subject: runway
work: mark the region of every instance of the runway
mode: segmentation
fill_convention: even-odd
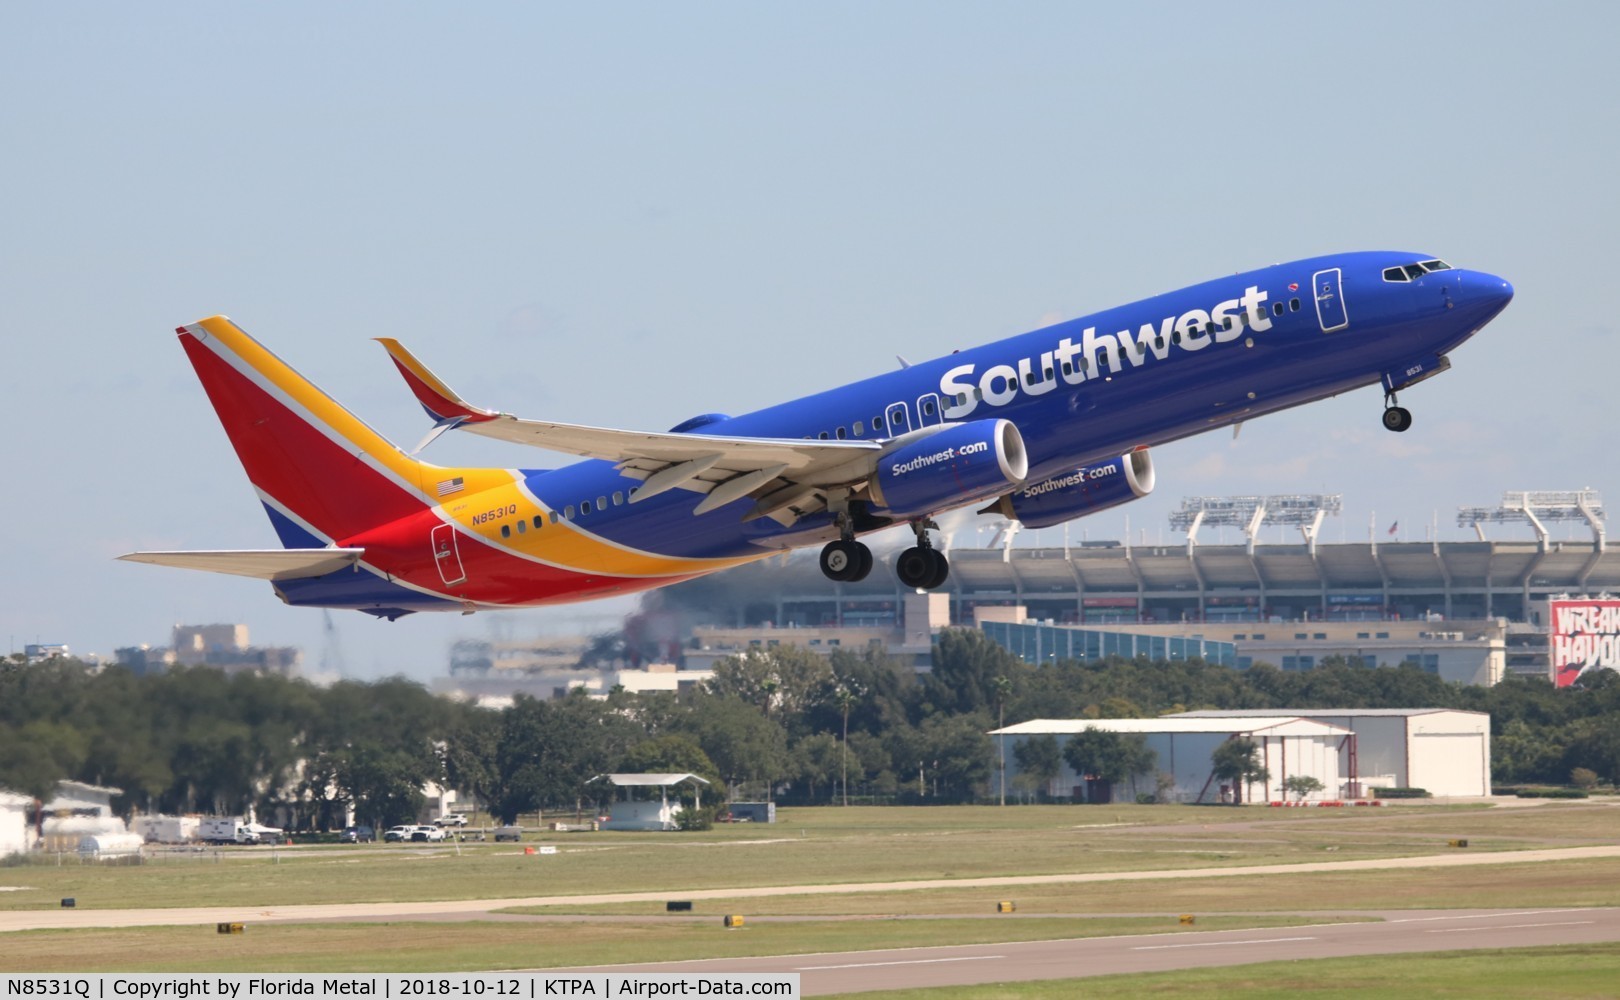
[[[1150,935],[836,953],[546,971],[769,972],[799,973],[804,996],[879,990],[1084,977],[1328,958],[1596,942],[1620,942],[1620,908],[1463,911],[1400,911],[1360,916],[1388,916],[1383,921],[1211,932],[1188,935]]]
[[[476,920],[491,910],[518,907],[582,906],[684,900],[729,900],[804,895],[842,895],[939,889],[990,888],[1128,881],[1174,880],[1443,867],[1450,868],[1620,857],[1620,844],[1540,850],[1486,852],[1296,864],[919,880],[890,882],[761,886],[714,889],[453,900],[261,906],[239,905],[183,908],[0,910],[0,933],[24,930],[217,924],[221,922],[370,922],[453,915]]]
[[[544,971],[711,971],[800,973],[804,996],[910,987],[1081,977],[1334,957],[1620,941],[1620,908],[1565,908],[1421,911],[1336,911],[1316,905],[1302,912],[1321,921],[1307,926],[845,952]],[[1300,864],[836,884],[763,886],[717,889],[461,900],[265,906],[218,906],[189,908],[0,910],[0,931],[254,923],[342,923],[417,920],[637,921],[694,919],[712,921],[716,917],[620,916],[570,914],[512,915],[492,912],[515,907],[578,907],[604,904],[892,892],[946,888],[1011,888],[1021,886],[1431,868],[1455,868],[1620,857],[1620,845],[1525,851],[1503,851]],[[761,917],[756,921],[838,920],[839,917]],[[1017,920],[1041,915],[1026,913],[984,919]],[[903,917],[899,919],[968,919],[947,915]]]

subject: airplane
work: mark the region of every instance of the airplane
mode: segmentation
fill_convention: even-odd
[[[1450,368],[1449,353],[1496,317],[1514,296],[1510,282],[1420,253],[1362,251],[1300,260],[1239,273],[926,361],[744,415],[701,414],[659,434],[527,419],[469,404],[393,338],[379,340],[434,424],[424,442],[409,454],[377,433],[221,315],[181,327],[176,332],[281,541],[282,549],[136,552],[121,559],[265,579],[288,605],[353,609],[391,620],[410,613],[541,606],[648,590],[816,543],[828,580],[854,582],[867,577],[875,560],[861,536],[895,525],[910,525],[916,543],[893,558],[893,571],[904,588],[935,589],[946,583],[950,565],[929,535],[941,513],[983,503],[979,511],[1039,529],[1147,496],[1156,482],[1149,448],[1374,384],[1384,387],[1383,426],[1402,433],[1413,421],[1395,394]],[[585,458],[550,470],[438,466],[416,457],[425,444],[452,429]]]

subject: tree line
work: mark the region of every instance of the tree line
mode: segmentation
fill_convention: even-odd
[[[997,793],[996,757],[988,731],[1035,718],[1132,718],[1198,709],[1447,707],[1491,714],[1495,781],[1563,783],[1577,767],[1612,783],[1620,778],[1620,678],[1601,670],[1574,689],[1556,689],[1542,679],[1511,677],[1490,688],[1449,684],[1414,667],[1366,668],[1331,660],[1311,671],[1285,672],[1262,664],[1243,671],[1196,661],[1105,660],[1028,665],[972,630],[946,630],[936,639],[932,673],[919,675],[877,652],[837,651],[828,659],[790,645],[753,650],[717,663],[713,681],[681,695],[614,692],[599,700],[578,692],[551,702],[522,697],[500,711],[442,699],[406,679],[318,686],[274,676],[185,667],[152,677],[65,660],[0,664],[0,786],[43,798],[58,779],[68,778],[124,789],[119,807],[142,812],[240,814],[252,805],[267,814],[279,808],[293,829],[332,829],[352,804],[360,821],[386,826],[416,817],[424,783],[434,781],[477,797],[502,821],[542,809],[593,810],[612,793],[591,778],[612,771],[690,771],[712,782],[704,800],[774,798],[796,803],[970,801]],[[1081,774],[1130,776],[1134,746],[1085,749],[1083,740],[1070,762]],[[1012,746],[1026,773],[1050,766],[1056,748],[1031,739]]]

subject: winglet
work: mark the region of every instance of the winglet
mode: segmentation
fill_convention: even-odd
[[[375,338],[387,351],[409,387],[426,411],[436,422],[450,426],[468,423],[477,423],[495,419],[501,414],[469,404],[434,374],[398,341],[391,338]]]

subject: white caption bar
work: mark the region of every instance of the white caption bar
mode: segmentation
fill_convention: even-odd
[[[556,975],[542,973],[424,974],[413,975],[353,974],[323,975],[291,974],[11,974],[0,974],[0,1000],[197,1000],[289,1000],[294,997],[318,1000],[540,1000],[549,997],[629,998],[710,997],[769,997],[799,1000],[800,976],[796,973],[588,973]]]

